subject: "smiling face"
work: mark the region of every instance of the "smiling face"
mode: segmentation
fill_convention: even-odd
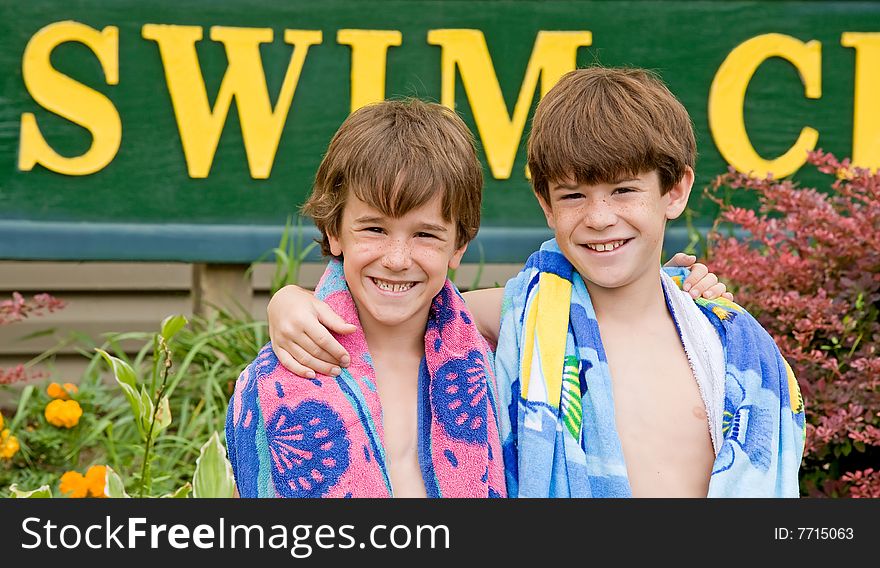
[[[457,268],[467,245],[456,248],[456,223],[443,219],[440,196],[398,218],[385,215],[350,192],[345,203],[338,235],[327,235],[332,255],[343,257],[343,265],[347,284],[357,306],[361,321],[365,328],[392,327],[407,323],[424,328],[432,300],[441,290],[445,282],[448,268]]]
[[[569,179],[549,182],[549,203],[539,196],[539,201],[560,248],[587,283],[609,289],[616,289],[628,286],[647,278],[656,278],[661,252],[666,220],[676,218],[684,211],[694,178],[693,171],[688,167],[684,177],[666,193],[661,195],[660,183],[656,170],[614,183],[580,184]]]

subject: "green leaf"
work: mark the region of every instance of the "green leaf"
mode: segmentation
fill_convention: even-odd
[[[143,424],[140,418],[143,413],[140,396],[134,388],[124,383],[119,383],[123,390],[128,400],[135,418],[135,423],[142,438],[146,435]]]
[[[130,496],[126,493],[124,483],[118,474],[108,465],[106,468],[105,491],[107,497],[112,498],[130,498]]]
[[[136,374],[133,369],[128,363],[110,355],[105,351],[97,347],[95,351],[99,352],[110,366],[118,382],[126,384],[132,387],[136,387]]]
[[[210,438],[200,449],[200,454],[196,461],[196,467],[193,479],[193,497],[198,498],[228,498],[233,497],[235,487],[234,478],[231,465],[226,456],[226,450],[220,440],[219,433],[215,430]]]
[[[18,489],[17,484],[13,484],[9,487],[9,491],[12,493],[11,498],[52,498],[53,496],[49,485],[43,485],[37,489],[27,491]]]
[[[167,342],[183,328],[188,322],[186,318],[182,315],[173,315],[168,317],[162,322],[160,334]]]
[[[132,367],[125,362],[117,358],[110,355],[104,350],[97,348],[96,351],[100,353],[105,360],[110,366],[119,385],[122,389],[136,419],[135,422],[142,438],[146,435],[141,418],[143,412],[141,401],[136,389],[136,376]]]
[[[141,386],[139,401],[140,409],[140,413],[139,418],[145,433],[149,432],[150,425],[152,420],[154,409],[154,405],[144,386]]]
[[[22,390],[21,394],[20,394],[16,412],[8,428],[14,431],[16,430],[18,425],[26,418],[27,412],[27,404],[36,389],[34,385],[27,385]]]
[[[187,498],[192,490],[192,484],[188,482],[173,492],[162,495],[161,498]]]
[[[51,336],[57,332],[57,328],[49,328],[36,331],[32,333],[17,338],[17,341],[23,342],[42,337]]]
[[[154,428],[154,436],[168,427],[172,421],[171,409],[170,408],[168,396],[163,396],[159,403],[156,413],[156,422]]]

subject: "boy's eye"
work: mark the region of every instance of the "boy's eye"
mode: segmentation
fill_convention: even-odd
[[[579,193],[570,193],[568,194],[564,194],[559,198],[562,200],[569,200],[578,199],[583,197],[583,194]]]
[[[435,239],[438,237],[437,236],[431,233],[423,232],[420,232],[416,233],[416,236],[420,238],[430,238]]]
[[[634,188],[628,187],[617,187],[619,188],[615,188],[614,193],[619,193],[617,194],[624,193],[630,193],[636,191]]]
[[[384,230],[380,227],[367,227],[363,229],[363,230],[367,232],[378,233],[382,233],[383,231]]]

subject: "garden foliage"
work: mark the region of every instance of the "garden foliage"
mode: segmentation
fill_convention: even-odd
[[[8,425],[17,450],[0,460],[0,492],[3,496],[142,497],[232,496],[231,470],[222,441],[227,403],[238,375],[267,341],[265,323],[217,310],[208,318],[196,318],[188,324],[182,316],[167,317],[158,333],[129,333],[109,335],[101,347],[82,343],[79,350],[91,360],[78,384],[24,385]],[[119,346],[124,341],[139,340],[143,346],[132,358]],[[100,478],[104,483],[102,496],[95,480]],[[105,380],[108,369],[115,379]]]
[[[37,386],[29,367],[54,355],[57,347],[6,373],[0,370],[0,385],[31,380],[18,392],[16,408],[0,426],[0,496],[33,497],[140,497],[232,496],[232,474],[222,439],[228,402],[238,376],[268,341],[266,322],[254,320],[244,309],[236,313],[215,306],[207,317],[195,317],[188,321],[180,315],[165,318],[158,333],[108,333],[99,346],[83,335],[76,335],[77,349],[90,362],[82,376],[69,382]],[[297,282],[300,267],[316,243],[305,243],[301,224],[288,222],[278,246],[268,254],[274,257],[275,270],[271,282],[272,293],[285,284]],[[28,301],[16,292],[10,300],[0,302],[0,325],[63,308],[64,303],[44,293]],[[132,356],[131,342],[143,346]],[[71,343],[67,338],[58,345]]]

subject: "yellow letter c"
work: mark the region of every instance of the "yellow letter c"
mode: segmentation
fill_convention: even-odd
[[[749,140],[744,121],[744,103],[747,88],[752,77],[763,62],[772,57],[781,57],[792,63],[798,70],[805,87],[805,97],[813,99],[821,98],[821,43],[814,40],[806,43],[787,35],[771,33],[754,37],[734,48],[721,65],[710,88],[708,107],[709,128],[714,141],[724,159],[738,170],[759,177],[765,177],[769,174],[776,178],[785,177],[797,171],[806,161],[808,151],[815,149],[819,134],[812,127],[804,127],[794,145],[783,155],[772,160],[766,160],[757,153]]]

